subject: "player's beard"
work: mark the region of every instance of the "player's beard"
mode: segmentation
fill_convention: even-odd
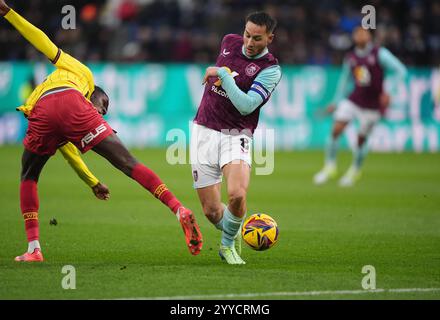
[[[253,57],[257,55],[258,55],[257,49],[255,47],[253,48],[247,48],[245,49],[246,53],[249,57]]]

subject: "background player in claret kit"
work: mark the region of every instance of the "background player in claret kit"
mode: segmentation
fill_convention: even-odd
[[[273,40],[276,21],[264,12],[256,12],[247,17],[243,36],[231,34],[225,36],[222,41],[219,55],[215,66],[207,68],[203,82],[205,86],[203,97],[193,123],[191,142],[191,159],[194,183],[204,212],[210,222],[222,231],[219,255],[230,264],[245,264],[240,256],[241,248],[240,228],[246,213],[246,195],[250,178],[252,135],[258,124],[260,108],[267,102],[281,77],[281,70],[275,57],[269,52],[267,47]],[[221,190],[222,174],[227,179],[228,205],[221,204]]]
[[[361,168],[367,153],[367,140],[374,126],[378,122],[388,106],[390,98],[383,90],[383,82],[386,71],[396,73],[403,79],[407,72],[405,67],[390,51],[383,47],[377,47],[373,45],[371,32],[358,26],[353,32],[354,50],[347,55],[344,62],[341,76],[333,104],[328,107],[328,111],[331,112],[336,109],[334,116],[334,124],[325,155],[325,166],[314,177],[315,184],[320,185],[325,183],[330,179],[336,177],[337,171],[336,163],[337,143],[339,137],[349,123],[356,118],[360,126],[357,139],[357,145],[354,151],[352,164],[339,182],[340,186],[347,187],[352,186],[361,175]],[[350,79],[350,73],[354,83],[354,89],[348,97],[341,100],[345,93],[345,90]],[[335,108],[335,104],[339,105]]]
[[[109,102],[108,97],[103,90],[95,85],[92,73],[86,66],[54,45],[47,36],[6,5],[5,0],[0,0],[0,14],[20,32],[32,45],[46,56],[55,65],[56,70],[47,77],[45,81],[36,87],[24,105],[18,108],[28,116],[29,126],[23,143],[25,148],[22,159],[22,168],[20,190],[20,202],[28,240],[28,252],[15,258],[16,261],[43,261],[39,239],[39,230],[38,217],[39,201],[37,191],[38,178],[46,162],[56,151],[59,146],[70,141],[83,153],[91,149],[105,158],[117,168],[140,184],[171,209],[177,216],[183,228],[188,248],[193,255],[199,254],[202,247],[202,235],[191,211],[182,205],[155,173],[136,160],[125,147],[102,116],[106,114]]]

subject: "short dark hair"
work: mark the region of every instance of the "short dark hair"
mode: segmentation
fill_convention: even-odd
[[[108,96],[104,90],[100,87],[95,85],[95,88],[92,94],[92,95],[97,94],[103,94],[107,96]]]
[[[259,12],[254,12],[249,14],[246,18],[246,23],[250,21],[251,22],[257,25],[262,26],[266,26],[266,29],[267,33],[272,33],[276,27],[277,23],[276,19],[273,18],[268,14],[266,12],[258,11]]]

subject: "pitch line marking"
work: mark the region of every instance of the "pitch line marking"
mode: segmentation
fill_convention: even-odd
[[[440,288],[399,288],[395,289],[385,289],[363,290],[357,290],[313,291],[308,291],[278,292],[256,293],[228,294],[199,295],[178,296],[158,297],[144,297],[120,298],[115,300],[186,300],[209,299],[217,299],[240,298],[262,297],[266,297],[270,296],[274,297],[289,296],[312,296],[335,295],[356,295],[360,294],[383,293],[403,293],[426,292],[431,292],[440,291]]]

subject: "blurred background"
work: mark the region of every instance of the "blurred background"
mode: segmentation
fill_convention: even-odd
[[[167,145],[167,134],[177,127],[188,133],[188,123],[195,114],[204,88],[200,85],[205,66],[215,63],[222,37],[229,33],[242,33],[245,16],[252,11],[265,10],[279,20],[274,42],[269,49],[278,58],[283,69],[283,78],[269,103],[263,109],[260,129],[275,129],[276,148],[288,150],[301,149],[317,149],[323,147],[331,124],[331,118],[321,117],[319,111],[332,101],[344,55],[352,48],[351,31],[362,19],[361,9],[365,2],[330,0],[317,1],[201,0],[142,0],[52,1],[8,1],[17,11],[48,34],[58,46],[89,65],[95,74],[96,82],[110,94],[111,106],[108,119],[128,144],[142,147]],[[370,2],[376,9],[375,43],[386,47],[409,68],[409,79],[386,78],[386,90],[392,95],[392,103],[383,121],[376,128],[369,142],[375,151],[426,151],[435,152],[439,151],[440,123],[440,1],[391,0]],[[0,21],[0,136],[0,143],[20,143],[27,123],[14,110],[26,97],[31,87],[42,80],[52,68],[38,52],[33,48],[6,21]],[[62,7],[72,4],[75,9],[76,29],[62,30],[61,23],[63,18]],[[353,142],[356,127],[354,123],[344,136],[343,147],[349,147]]]

